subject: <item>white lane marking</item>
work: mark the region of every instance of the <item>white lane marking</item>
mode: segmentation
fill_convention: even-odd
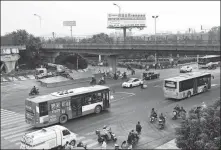
[[[129,94],[135,94],[135,93],[123,92],[116,92],[114,93],[118,93]]]
[[[7,82],[9,80],[6,80],[6,79],[2,77],[2,80],[0,81]]]
[[[90,148],[96,145],[100,145],[99,144],[98,142],[93,142],[95,143],[88,144],[87,147]]]
[[[22,120],[16,120],[16,121],[4,123],[1,123],[1,127],[7,126],[13,124],[15,124],[16,122],[16,124],[20,122],[23,123],[26,121]]]
[[[81,142],[86,144],[90,142],[95,142],[95,141],[91,139],[88,139],[84,140]]]
[[[18,113],[6,112],[1,112],[1,117],[6,116],[14,115]]]
[[[26,80],[28,79],[23,76],[19,76],[18,78],[23,81]]]
[[[1,116],[1,120],[5,119],[9,120],[16,117],[16,114],[9,114],[7,115]],[[23,116],[18,116],[21,117],[25,117]]]
[[[94,132],[90,132],[86,133],[86,135],[94,135],[96,133]]]
[[[85,137],[76,137],[76,140],[79,141],[83,139],[85,139]]]
[[[217,84],[211,84],[211,87],[219,85]]]
[[[15,138],[9,141],[12,142],[20,141],[22,136]]]
[[[162,85],[156,85],[153,87],[162,87]]]
[[[36,78],[32,75],[27,75],[27,77],[31,79],[35,79]]]
[[[13,132],[7,132],[3,134],[0,135],[3,137],[4,137],[18,133],[23,132],[23,134],[26,130],[27,132],[27,129],[19,129],[21,130],[17,130]],[[34,131],[36,130],[31,130]]]
[[[16,143],[14,144],[16,145],[20,145],[22,143],[18,142]]]
[[[123,97],[119,99],[109,101],[112,102],[110,103],[114,102],[127,98],[131,97],[132,96],[136,95],[137,94],[131,94],[131,95]]]
[[[20,133],[18,134],[13,134],[15,135],[5,137],[4,139],[6,139],[6,140],[14,138],[19,136],[20,137],[26,133]]]
[[[1,124],[6,123],[7,123],[19,120],[22,121],[20,120],[25,120],[25,117],[23,116],[19,116],[21,117],[15,116],[17,117],[7,120],[5,120],[1,119]]]
[[[1,135],[5,133],[11,132],[13,130],[17,130],[22,128],[26,129],[30,129],[32,127],[30,125],[26,124],[22,125],[17,127],[4,130],[1,129]]]

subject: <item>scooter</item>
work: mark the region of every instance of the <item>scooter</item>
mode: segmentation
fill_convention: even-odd
[[[164,120],[160,119],[159,120],[159,129],[163,129],[165,124]]]
[[[34,91],[32,89],[31,92],[30,91],[29,96],[38,95],[39,95],[39,90],[40,89],[36,88],[36,92],[32,92]]]
[[[98,85],[102,85],[106,84],[105,80],[99,80]]]
[[[150,122],[152,123],[156,121],[157,120],[157,116],[155,116],[151,115],[150,118]]]
[[[173,115],[172,120],[176,120],[177,119],[179,114],[178,113],[175,109],[173,112]]]
[[[104,141],[111,141],[111,140],[115,142],[117,141],[117,137],[116,136],[112,131],[108,131],[108,132],[110,135],[110,137],[107,136],[109,135],[103,134],[102,135],[100,130],[96,130],[96,134],[98,137],[98,139],[97,139],[99,143],[103,142]]]

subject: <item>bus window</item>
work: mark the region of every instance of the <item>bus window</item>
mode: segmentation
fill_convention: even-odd
[[[180,82],[180,88],[179,92],[185,91],[193,88],[193,79],[188,79],[190,80],[185,80]]]
[[[169,81],[165,81],[165,87],[168,88],[176,89],[177,87],[177,82]]]
[[[43,116],[48,115],[48,103],[46,102],[41,102],[43,103],[39,103],[39,105],[40,117]]]

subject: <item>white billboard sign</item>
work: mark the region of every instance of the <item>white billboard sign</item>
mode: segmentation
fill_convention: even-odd
[[[146,14],[140,14],[136,13],[138,14],[130,13],[125,13],[121,14],[108,14],[107,19],[108,19],[107,22],[107,27],[109,28],[126,27],[146,27]]]
[[[63,26],[76,26],[76,21],[63,21]]]

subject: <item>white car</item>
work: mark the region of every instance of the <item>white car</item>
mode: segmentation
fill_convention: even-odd
[[[129,79],[125,82],[122,83],[122,87],[124,88],[125,87],[130,87],[131,88],[136,86],[140,86],[143,81],[141,79],[135,78],[131,78]]]
[[[192,69],[194,69],[190,66],[184,66],[180,68],[180,73],[192,72]]]

